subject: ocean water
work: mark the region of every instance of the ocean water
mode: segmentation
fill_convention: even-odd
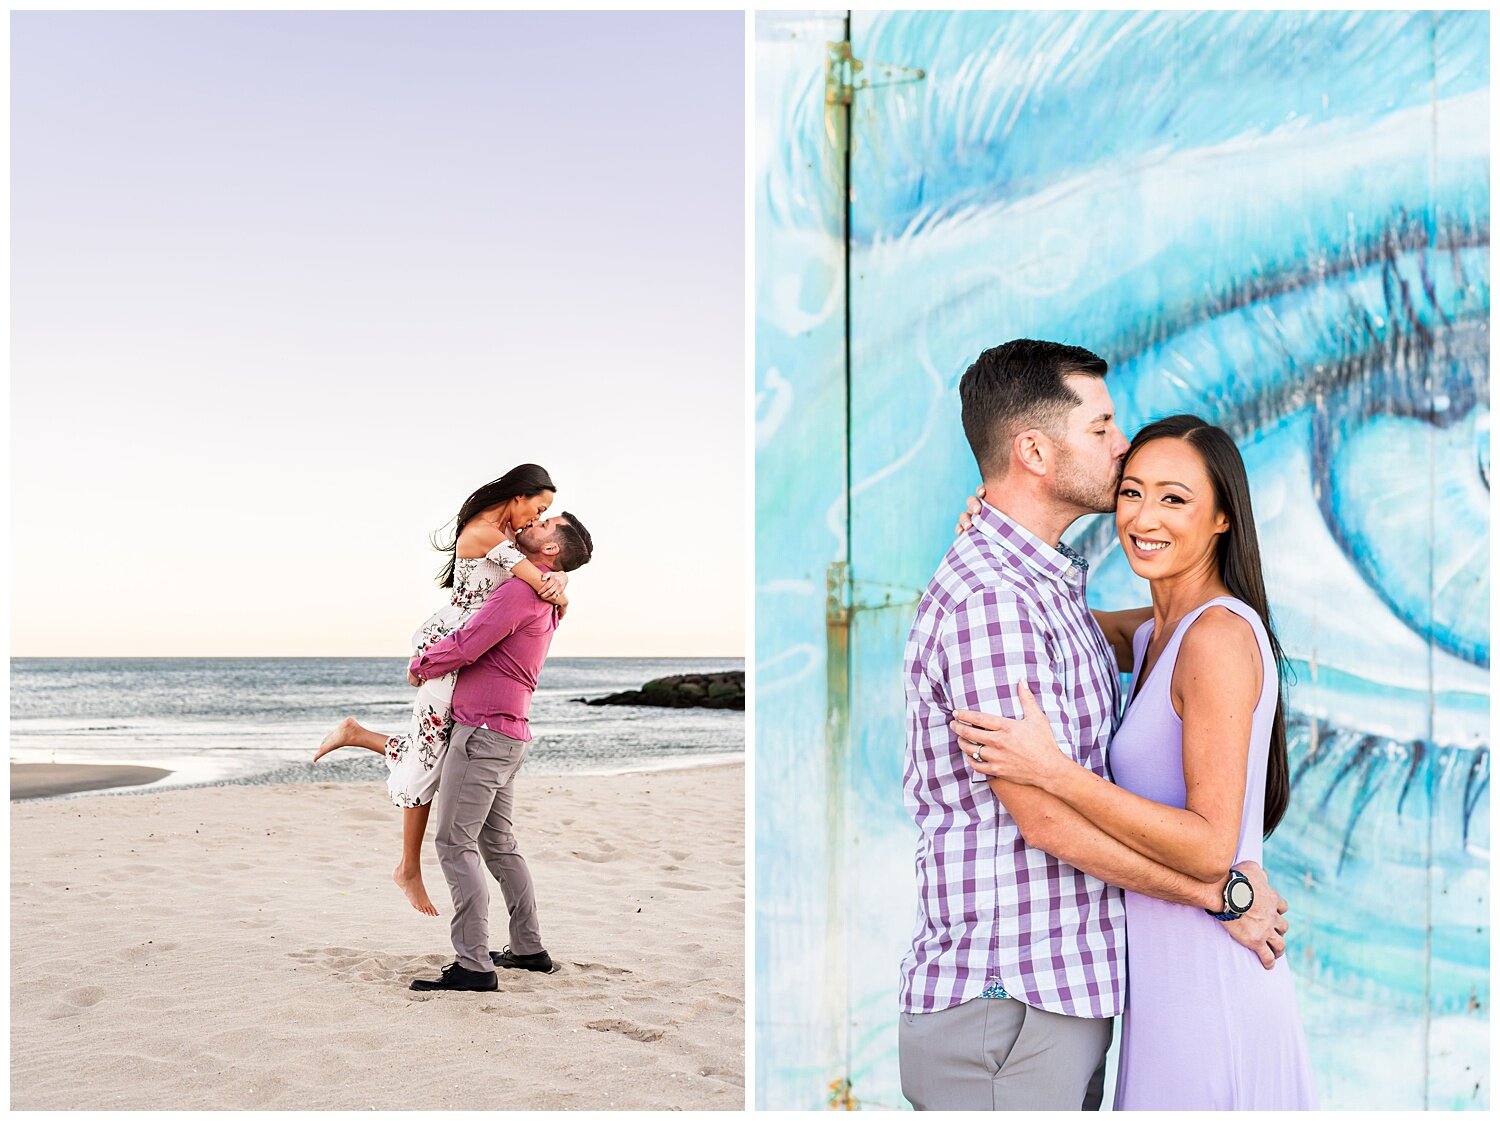
[[[174,773],[160,785],[234,781],[315,781],[384,776],[383,761],[372,752],[348,747],[315,764],[308,762],[319,741],[343,716],[352,715],[369,728],[394,734],[405,729],[414,690],[404,682],[405,661],[398,658],[322,658],[108,659],[16,658],[11,661],[11,762],[122,763],[162,767]],[[556,658],[544,665],[530,715],[534,738],[526,766],[527,773],[596,772],[679,765],[744,754],[744,712],[584,705],[575,701],[639,687],[645,681],[668,674],[743,669],[741,659]]]

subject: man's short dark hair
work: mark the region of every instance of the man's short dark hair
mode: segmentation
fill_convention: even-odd
[[[1034,427],[1056,437],[1067,413],[1082,402],[1064,383],[1064,377],[1071,374],[1104,377],[1109,367],[1103,359],[1084,348],[1040,340],[1016,339],[984,351],[965,372],[959,386],[964,430],[983,477],[1002,478],[1009,463],[1009,450],[1017,434]]]
[[[579,519],[564,510],[557,524],[553,539],[560,545],[559,552],[552,558],[555,568],[565,572],[570,572],[587,563],[591,559],[593,546],[591,536]]]

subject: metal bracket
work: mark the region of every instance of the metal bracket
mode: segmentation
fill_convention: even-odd
[[[829,42],[825,75],[825,104],[852,106],[854,94],[859,91],[923,80],[926,76],[926,70],[879,62],[867,62],[853,57],[851,43],[846,40]]]
[[[826,570],[827,599],[826,604],[826,620],[830,625],[847,626],[851,615],[851,587],[847,562],[833,562]]]
[[[924,590],[901,586],[869,581],[860,581],[856,594],[851,594],[850,611],[865,611],[892,608],[915,608],[921,599]]]

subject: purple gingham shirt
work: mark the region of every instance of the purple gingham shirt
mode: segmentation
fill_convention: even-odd
[[[921,832],[917,850],[918,920],[911,949],[903,960],[900,997],[904,1012],[929,1013],[961,1004],[996,986],[1029,1005],[1061,1014],[1097,1018],[1122,1011],[1125,927],[1122,891],[1026,844],[1014,820],[978,773],[967,767],[948,724],[957,708],[1021,717],[1013,682],[1024,679],[1046,713],[1060,745],[1079,763],[1106,776],[1106,750],[1120,711],[1117,667],[1111,650],[1085,603],[1085,561],[1052,547],[986,503],[970,529],[950,547],[919,604],[905,651],[907,738],[904,799]]]

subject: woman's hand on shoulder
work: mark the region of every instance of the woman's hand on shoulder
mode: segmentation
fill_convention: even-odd
[[[985,486],[981,483],[976,489],[974,496],[970,496],[966,501],[966,508],[960,515],[955,531],[955,536],[960,536],[968,531],[972,524],[972,519],[979,514],[982,508],[982,500],[985,495]]]
[[[549,571],[541,573],[541,587],[538,591],[538,595],[544,600],[557,606],[566,608],[568,601],[565,591],[568,581],[567,573]]]

